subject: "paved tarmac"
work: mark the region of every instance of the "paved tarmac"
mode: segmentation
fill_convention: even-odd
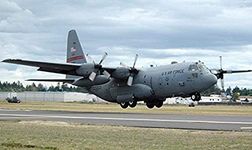
[[[158,128],[165,128],[182,129],[205,130],[226,130],[231,131],[252,130],[252,116],[232,116],[210,115],[197,115],[175,114],[159,114],[141,113],[137,113],[103,112],[79,112],[57,111],[41,111],[35,110],[29,111],[0,109],[0,120],[38,120],[59,121],[63,121],[73,123],[89,124],[100,125],[105,125],[128,126],[135,127]]]

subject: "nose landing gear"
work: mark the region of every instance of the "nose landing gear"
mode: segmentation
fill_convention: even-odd
[[[193,101],[200,101],[201,100],[201,96],[200,93],[197,92],[191,95],[192,102]]]

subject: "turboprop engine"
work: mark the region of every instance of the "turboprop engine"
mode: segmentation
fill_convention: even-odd
[[[86,78],[80,78],[75,80],[72,84],[76,86],[85,87],[91,87],[89,86],[104,84],[110,81],[110,79],[105,75],[97,75],[95,79],[92,81],[90,79]]]
[[[113,72],[111,76],[117,79],[121,79],[122,80],[126,79],[130,76],[130,72],[128,68],[122,67],[117,67],[115,71]]]
[[[94,63],[90,63],[82,64],[83,65],[74,71],[80,76],[83,76],[85,78],[89,77],[89,80],[94,82],[95,78],[99,75],[102,74],[106,76],[107,79],[108,77],[109,79],[110,75],[107,71],[102,68],[102,63],[105,59],[108,54],[105,52],[102,58],[99,63],[95,63],[94,59],[93,62]],[[88,55],[86,56],[91,59],[93,59]],[[99,81],[101,80],[99,79],[98,79]],[[100,76],[99,78],[101,78]]]
[[[89,75],[93,72],[94,68],[94,64],[92,63],[86,63],[88,64],[83,64],[81,67],[76,70],[76,73],[79,75],[84,77],[85,78],[89,77]]]

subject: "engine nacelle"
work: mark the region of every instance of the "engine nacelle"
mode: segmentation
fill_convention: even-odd
[[[87,78],[94,70],[94,64],[90,63],[86,63],[88,64],[84,64],[76,70],[76,73],[80,76],[84,76],[82,77]]]
[[[134,96],[139,99],[147,98],[151,96],[152,94],[153,96],[153,89],[152,91],[151,87],[148,86],[143,84],[135,84],[131,86],[134,88],[133,91]]]
[[[113,72],[111,76],[117,79],[127,79],[129,77],[130,73],[128,68],[122,67],[117,67],[115,71]]]
[[[110,81],[110,80],[107,76],[103,75],[97,75],[95,79],[93,80],[95,81],[92,81],[87,78],[82,78],[78,79],[71,84],[82,87],[91,87],[89,86],[104,84]]]
[[[153,94],[153,90],[148,85],[140,84],[134,84],[131,86],[115,87],[111,89],[111,93],[110,93],[113,98],[117,100],[117,102],[127,102],[131,101],[135,98],[136,99],[143,99],[151,97]]]

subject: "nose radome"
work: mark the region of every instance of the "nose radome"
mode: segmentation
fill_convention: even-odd
[[[217,83],[217,77],[213,74],[209,74],[207,78],[208,83],[211,85],[213,85]]]

